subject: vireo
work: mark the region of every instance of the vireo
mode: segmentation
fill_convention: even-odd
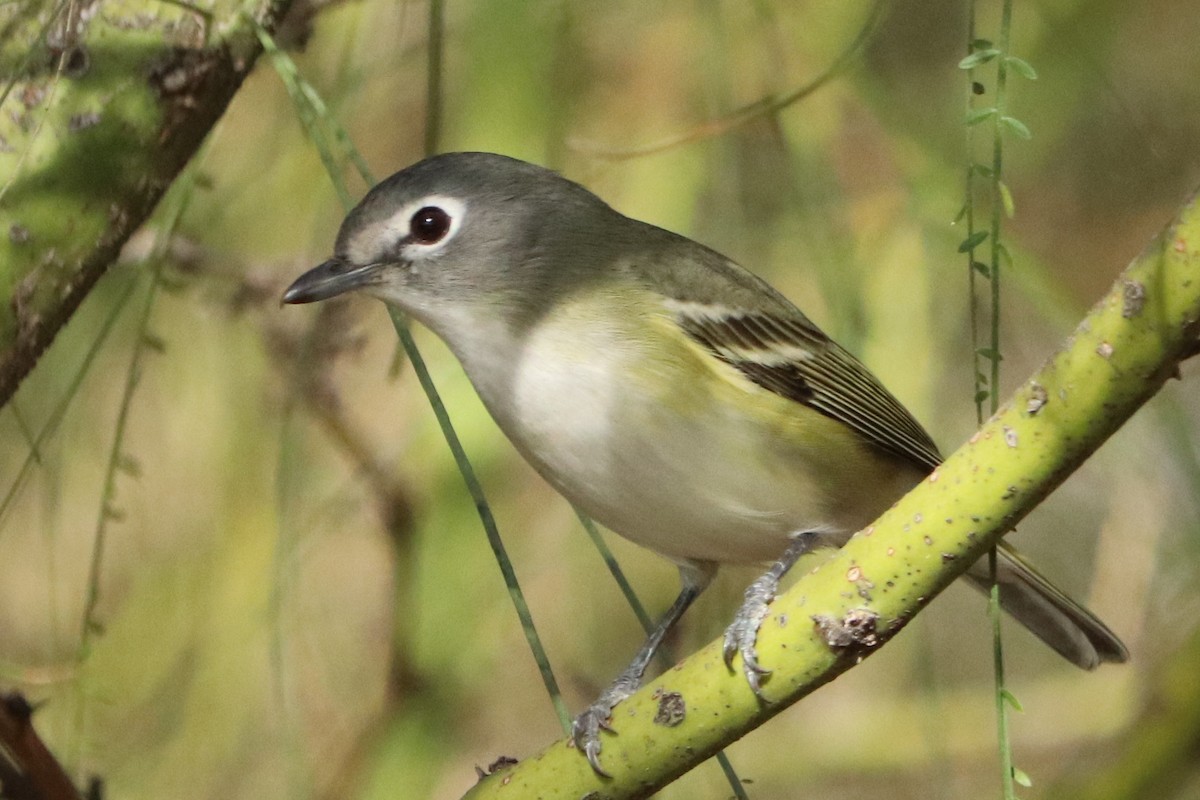
[[[285,303],[305,303],[360,289],[402,309],[446,341],[501,429],[541,475],[577,507],[620,535],[664,555],[679,566],[682,592],[627,669],[574,723],[574,741],[600,773],[601,738],[616,704],[636,690],[658,644],[724,563],[772,565],[751,587],[725,636],[725,657],[731,668],[736,655],[754,691],[769,671],[757,661],[755,638],[782,577],[802,554],[816,547],[839,547],[935,468],[942,459],[928,434],[871,373],[772,287],[720,254],[682,236],[621,215],[584,188],[546,169],[491,153],[437,155],[401,171],[374,187],[343,222],[332,258],[299,278],[284,294]],[[1128,658],[1126,648],[1102,622],[1039,575],[1008,544],[1000,544],[998,574],[1002,607],[1056,651],[1083,669]],[[975,586],[991,586],[986,559],[966,574]]]

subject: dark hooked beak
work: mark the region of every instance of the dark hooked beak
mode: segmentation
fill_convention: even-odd
[[[373,283],[376,276],[383,265],[378,263],[357,266],[335,256],[300,276],[285,292],[282,299],[283,303],[294,304],[308,303],[327,299],[349,291],[362,288]]]

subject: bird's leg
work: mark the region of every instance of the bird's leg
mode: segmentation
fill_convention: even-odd
[[[761,679],[771,672],[759,664],[755,645],[759,629],[768,614],[769,605],[775,597],[781,580],[801,556],[812,549],[816,534],[803,532],[793,535],[786,550],[767,572],[750,584],[745,591],[743,603],[725,632],[723,654],[727,666],[732,670],[734,655],[741,654],[743,663],[743,670],[749,684],[754,693],[761,696]]]
[[[667,634],[706,587],[715,573],[715,565],[688,565],[680,567],[682,589],[672,605],[649,634],[631,663],[597,699],[573,721],[572,738],[577,748],[585,754],[593,769],[602,776],[610,777],[600,764],[601,741],[600,730],[613,731],[610,725],[613,710],[623,700],[629,697],[640,687],[643,674]]]

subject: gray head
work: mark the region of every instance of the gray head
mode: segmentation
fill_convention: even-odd
[[[571,285],[580,289],[581,275],[598,268],[635,223],[615,212],[589,191],[549,170],[500,155],[485,153],[452,153],[432,157],[400,171],[374,187],[342,223],[332,258],[299,278],[284,294],[284,303],[305,303],[324,299],[352,290],[361,290],[397,305],[436,330],[452,307],[457,317],[471,308],[517,314],[537,313],[529,304],[563,289],[563,266],[572,270]]]

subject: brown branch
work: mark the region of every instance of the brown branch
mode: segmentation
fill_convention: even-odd
[[[75,787],[65,771],[39,737],[32,723],[33,708],[20,693],[0,694],[0,796],[6,800],[82,800],[82,796]]]

